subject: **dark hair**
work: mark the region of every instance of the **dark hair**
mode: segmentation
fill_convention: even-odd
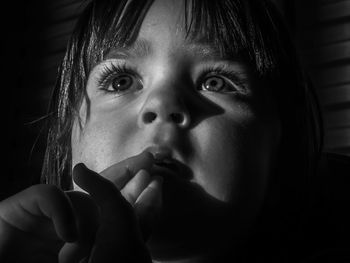
[[[285,187],[289,189],[287,199],[294,204],[304,191],[300,190],[307,185],[308,175],[312,174],[319,153],[322,147],[322,125],[317,101],[313,89],[301,69],[295,53],[295,48],[282,19],[279,13],[272,4],[264,0],[224,0],[220,1],[206,0],[184,0],[186,8],[186,26],[188,38],[200,38],[208,41],[213,40],[223,53],[241,55],[250,63],[262,86],[272,89],[280,112],[282,127],[282,139],[277,170],[271,179],[271,187]],[[94,66],[103,59],[108,50],[116,46],[130,45],[136,39],[139,29],[146,14],[153,1],[121,0],[94,0],[87,1],[69,42],[65,56],[60,67],[49,111],[47,147],[42,172],[42,180],[46,183],[55,184],[64,189],[72,188],[71,175],[71,134],[73,122],[79,118],[78,113],[82,101],[86,94],[85,88],[89,73]]]

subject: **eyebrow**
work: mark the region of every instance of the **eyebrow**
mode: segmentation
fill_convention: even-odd
[[[117,47],[113,48],[108,51],[106,56],[104,56],[104,59],[108,59],[112,58],[119,59],[140,58],[144,58],[153,54],[154,50],[151,42],[143,38],[138,39],[130,45],[125,47]],[[200,57],[204,60],[217,59],[229,59],[235,57],[230,52],[224,53],[218,47],[213,44],[209,43],[205,41],[185,41],[184,45],[190,54],[193,54]]]
[[[148,56],[152,54],[153,53],[153,49],[150,41],[142,38],[138,39],[130,45],[125,47],[119,47],[113,48],[107,52],[107,55],[103,58],[106,59],[115,58],[119,59],[136,58],[143,58]]]

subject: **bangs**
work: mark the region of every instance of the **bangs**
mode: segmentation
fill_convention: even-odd
[[[270,17],[276,17],[276,10],[270,5],[264,1],[248,0],[224,0],[220,1],[206,0],[183,0],[185,4],[185,20],[186,38],[214,44],[219,50],[223,57],[234,57],[241,56],[248,60],[259,75],[273,72],[277,67],[278,61],[283,53],[279,31]],[[132,44],[136,40],[139,30],[146,15],[154,0],[146,0],[142,1],[132,0],[117,1],[113,0],[104,0],[100,1],[92,1],[88,10],[89,23],[85,23],[85,30],[84,37],[88,48],[82,55],[88,73],[94,65],[102,60],[105,54],[111,49],[117,47],[125,47]]]
[[[203,0],[195,0],[189,1],[185,0],[190,16],[186,23],[187,32],[189,37],[197,40],[200,39],[205,41],[214,43],[219,49],[223,57],[242,57],[248,60],[259,75],[263,75],[274,70],[277,63],[276,57],[280,55],[280,42],[277,38],[273,40],[273,36],[279,36],[278,31],[275,27],[271,19],[272,15],[268,13],[272,6],[268,6],[264,0],[259,1],[253,0],[225,0],[221,1]]]
[[[152,4],[154,0],[146,0],[142,1],[132,0],[123,0],[119,1],[113,0],[102,0],[98,1],[91,1],[85,9],[83,14],[76,28],[80,31],[72,35],[80,35],[85,49],[81,50],[80,57],[84,62],[86,72],[90,72],[93,66],[102,60],[105,54],[111,49],[115,47],[124,47],[130,45],[135,41],[144,18],[149,8]]]

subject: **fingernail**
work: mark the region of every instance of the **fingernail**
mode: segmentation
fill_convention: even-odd
[[[149,187],[156,188],[158,187],[162,187],[163,181],[164,181],[163,177],[156,175],[157,176],[153,176],[152,181],[149,186]]]

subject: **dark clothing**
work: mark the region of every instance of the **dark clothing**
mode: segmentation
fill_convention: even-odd
[[[301,211],[291,212],[291,217],[295,214],[299,217],[294,226],[289,223],[287,228],[281,221],[280,210],[277,208],[275,213],[270,214],[267,220],[273,223],[263,225],[245,251],[247,258],[241,261],[246,262],[287,262],[314,263],[333,262],[337,263],[350,262],[350,157],[340,155],[331,153],[324,153],[320,161],[316,175],[309,180],[307,197],[304,208],[300,208]]]
[[[311,188],[311,199],[310,204],[311,210],[304,228],[306,236],[304,243],[305,251],[310,247],[310,253],[305,253],[306,262],[350,262],[350,157],[325,152],[320,163],[317,176],[313,178]]]

